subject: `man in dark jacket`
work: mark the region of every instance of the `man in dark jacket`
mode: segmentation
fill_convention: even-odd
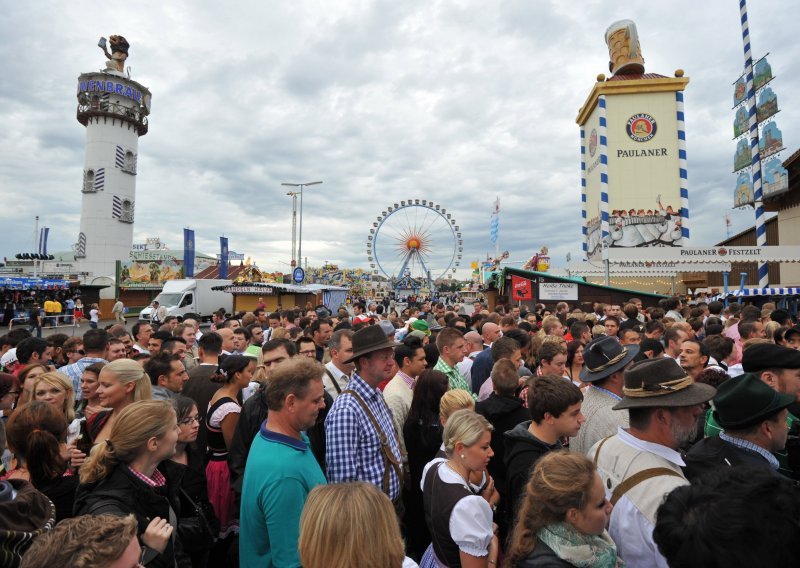
[[[494,481],[496,487],[501,495],[506,495],[506,467],[504,459],[505,450],[504,433],[511,430],[521,423],[529,420],[530,416],[521,399],[514,394],[519,389],[519,378],[518,371],[513,362],[507,359],[501,359],[494,364],[491,376],[493,383],[494,391],[486,400],[478,402],[475,411],[487,418],[494,428],[491,434],[491,445],[494,455],[489,464],[488,470]]]
[[[685,457],[686,466],[683,472],[692,483],[698,478],[722,467],[735,467],[745,465],[764,468],[774,472],[778,470],[779,462],[774,453],[784,450],[788,436],[787,409],[796,401],[793,396],[775,391],[754,374],[748,373],[725,381],[719,386],[715,397],[713,414],[716,422],[724,429],[719,435],[705,438],[694,445]]]
[[[510,359],[501,359],[494,364],[491,375],[494,391],[486,400],[478,402],[475,411],[487,418],[494,428],[491,434],[491,447],[494,452],[494,457],[489,462],[488,471],[494,481],[495,487],[502,496],[507,496],[507,475],[504,457],[505,452],[504,433],[530,418],[528,411],[524,406],[522,401],[515,393],[519,386],[518,367]],[[498,505],[499,510],[496,518],[499,525],[501,541],[504,541],[507,533],[509,516],[507,499],[502,499]]]
[[[565,437],[575,437],[585,419],[581,413],[582,393],[570,380],[554,375],[545,375],[528,381],[527,403],[531,420],[520,424],[505,434],[505,462],[507,470],[507,495],[508,509],[513,520],[531,471],[538,460],[548,452],[564,448],[563,441]]]

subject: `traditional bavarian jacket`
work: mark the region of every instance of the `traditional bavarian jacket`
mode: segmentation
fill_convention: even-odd
[[[596,463],[608,497],[614,505],[609,524],[609,533],[618,547],[618,553],[628,568],[668,568],[668,564],[659,551],[652,537],[657,510],[667,495],[675,488],[689,484],[680,469],[685,465],[678,451],[662,445],[638,439],[620,427],[615,435],[600,441],[591,448],[588,455]],[[625,491],[616,490],[627,480],[646,470],[652,470],[653,475],[630,487]]]

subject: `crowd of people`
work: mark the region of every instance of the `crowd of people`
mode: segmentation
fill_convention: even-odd
[[[192,316],[179,321],[162,313],[155,321],[119,322],[72,337],[54,333],[44,339],[19,326],[0,338],[0,566],[305,567],[535,567],[664,568],[792,565],[800,560],[800,435],[800,330],[789,311],[763,306],[672,299],[646,309],[636,297],[622,305],[493,306],[421,301],[398,312],[383,304],[358,301],[333,313],[324,306],[215,315],[209,328]]]

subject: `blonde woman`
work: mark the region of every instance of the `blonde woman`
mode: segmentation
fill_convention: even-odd
[[[316,486],[309,494],[300,521],[299,554],[303,568],[348,568],[352,566],[383,568],[415,568],[417,564],[404,556],[404,546],[395,512],[390,500],[374,485],[362,482]],[[352,529],[359,527],[369,527],[369,531]]]
[[[179,433],[176,415],[171,404],[166,401],[143,400],[129,404],[115,416],[107,438],[93,450],[80,470],[80,481],[75,500],[75,515],[115,514],[121,516],[132,514],[137,518],[139,538],[143,548],[141,563],[147,566],[189,566],[190,562],[183,551],[178,533],[168,520],[180,517],[180,465],[170,461],[176,450]]]
[[[87,435],[92,444],[103,443],[108,437],[116,417],[125,407],[134,402],[151,399],[151,382],[140,363],[129,359],[120,359],[107,364],[100,372],[97,390],[99,403],[108,410],[99,411],[86,420]]]
[[[522,499],[514,531],[505,561],[505,568],[585,567],[598,568],[619,568],[624,565],[617,555],[616,546],[606,531],[612,508],[606,497],[604,486],[592,461],[583,455],[563,451],[547,453],[535,466]]]
[[[75,417],[75,400],[72,382],[70,378],[58,372],[52,371],[37,376],[34,380],[32,388],[33,396],[33,401],[41,401],[47,403],[56,409],[64,418],[68,425],[66,439],[68,460],[71,467],[78,468],[83,462],[85,454],[76,448],[76,442],[80,435],[81,429],[81,419]]]
[[[423,499],[426,517],[432,540],[420,564],[421,568],[439,568],[443,566],[460,566],[466,568],[493,568],[497,561],[499,549],[496,527],[493,523],[493,509],[490,503],[494,488],[490,487],[481,493],[469,480],[473,474],[483,474],[493,454],[490,444],[493,427],[484,417],[468,409],[457,411],[448,418],[443,435],[447,458],[434,458],[425,468],[422,481]]]
[[[446,426],[447,421],[452,414],[459,410],[467,409],[474,410],[475,406],[474,400],[469,392],[461,389],[451,389],[442,396],[439,407],[440,420],[443,427]]]

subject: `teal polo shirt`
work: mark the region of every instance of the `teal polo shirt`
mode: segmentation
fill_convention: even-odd
[[[241,566],[257,566],[261,568],[289,568],[300,567],[298,544],[300,517],[308,494],[315,486],[327,483],[325,477],[310,448],[308,437],[304,434],[300,440],[267,430],[265,420],[251,447],[246,464],[241,498],[239,551]]]

